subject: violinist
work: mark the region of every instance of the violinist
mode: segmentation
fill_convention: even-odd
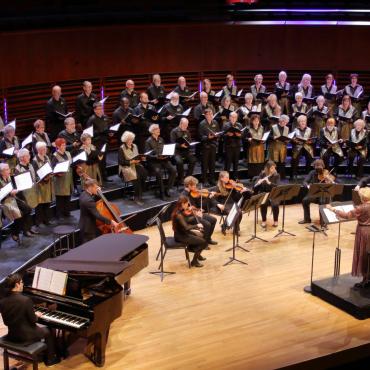
[[[216,217],[213,216],[208,213],[208,209],[215,208],[215,200],[214,198],[215,192],[210,192],[206,189],[199,190],[197,187],[198,181],[194,176],[189,176],[184,179],[184,190],[181,194],[189,199],[191,205],[198,209],[196,215],[203,226],[204,230],[204,237],[208,243],[208,244],[215,245],[218,243],[211,239],[217,221]],[[204,211],[206,208],[207,212]]]
[[[79,201],[80,207],[80,217],[79,221],[80,237],[81,242],[85,243],[95,238],[100,234],[99,230],[96,225],[96,221],[99,220],[105,224],[110,225],[114,228],[117,228],[119,224],[113,220],[108,219],[99,213],[96,207],[95,199],[94,198],[97,194],[100,189],[96,180],[92,179],[87,179],[84,183],[84,191],[81,193]]]
[[[348,152],[348,168],[353,171],[354,171],[353,161],[357,156],[357,169],[356,178],[358,179],[363,176],[363,167],[367,157],[367,133],[365,129],[365,121],[360,119],[359,119],[354,122],[354,127],[351,131],[350,138],[350,148]]]
[[[310,185],[316,183],[335,183],[335,178],[325,167],[324,161],[321,159],[316,159],[313,164],[314,169],[311,171],[309,173],[304,180],[303,185],[309,190]],[[326,204],[328,199],[320,199],[312,197],[307,194],[302,200],[302,204],[304,212],[304,219],[297,223],[302,224],[311,223],[310,210],[310,204],[316,202],[314,203],[319,203]]]
[[[264,169],[260,174],[257,179],[254,185],[254,191],[257,193],[269,192],[280,183],[280,176],[276,169],[276,163],[270,160],[266,162]],[[269,199],[265,203],[260,206],[262,220],[261,227],[266,229],[267,225],[266,226],[267,210],[269,203],[272,209],[273,217],[273,227],[278,227],[279,204],[272,201]]]

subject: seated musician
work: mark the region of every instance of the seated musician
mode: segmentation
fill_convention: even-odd
[[[38,204],[38,190],[36,180],[37,180],[37,176],[34,168],[30,162],[31,158],[29,150],[25,148],[18,150],[17,158],[18,156],[18,162],[19,162],[15,168],[14,174],[17,175],[26,172],[30,172],[33,184],[31,188],[23,190],[16,195],[25,201],[28,206],[32,209],[36,208]],[[28,230],[33,234],[39,234],[37,227],[33,226]],[[30,224],[32,225],[32,220]]]
[[[15,242],[20,243],[19,233],[22,229],[24,236],[31,237],[33,236],[30,231],[32,223],[31,216],[30,218],[31,209],[24,200],[16,196],[18,192],[15,188],[1,201],[2,210],[7,219],[13,222],[10,229],[11,233],[11,237]],[[8,164],[4,163],[0,163],[0,188],[2,188],[12,181],[10,174],[10,168]]]
[[[22,294],[23,288],[23,283],[22,276],[16,273],[6,277],[4,284],[6,292],[5,297],[0,300],[0,311],[4,323],[8,328],[8,333],[6,337],[9,341],[18,343],[31,344],[43,340],[48,347],[44,356],[44,361],[47,366],[52,366],[60,361],[56,351],[56,347],[55,338],[48,328],[37,324],[38,317],[42,314],[34,311],[34,304],[30,297]]]
[[[203,261],[207,259],[201,255],[202,251],[207,248],[207,242],[204,236],[205,232],[204,231],[203,225],[199,220],[188,199],[186,196],[180,196],[176,204],[171,216],[174,233],[174,237],[176,241],[187,245],[189,250],[195,254],[191,262],[191,266],[198,267],[204,267],[199,261]]]
[[[348,166],[349,170],[356,174],[357,179],[363,177],[363,167],[367,157],[367,132],[365,129],[365,121],[359,119],[354,122],[354,127],[351,131],[350,138],[350,148],[348,152]],[[355,173],[353,164],[356,157],[357,159],[357,170]]]
[[[286,178],[285,177],[285,163],[287,155],[287,141],[282,141],[280,137],[288,137],[289,133],[289,129],[287,125],[289,122],[289,117],[286,115],[281,115],[278,124],[273,125],[271,129],[270,137],[272,140],[269,146],[269,159],[276,163],[277,169],[282,179]]]
[[[47,150],[47,155],[50,156],[52,152],[52,144],[48,134],[45,131],[45,123],[43,120],[39,119],[34,122],[34,130],[35,130],[32,135],[32,146],[34,155],[38,154],[37,153],[36,146],[37,142],[43,142],[46,144]]]
[[[248,176],[251,177],[256,176],[261,170],[265,161],[264,143],[262,140],[264,133],[264,129],[262,125],[261,126],[260,116],[257,114],[251,116],[251,121],[247,139],[249,144],[248,161]]]
[[[325,125],[325,122],[327,118],[329,113],[329,109],[323,104],[325,104],[325,100],[324,96],[321,95],[316,98],[316,105],[309,109],[307,113],[308,119],[310,123],[310,126],[312,130],[312,135],[317,138],[320,134],[321,129],[323,129]]]
[[[204,236],[208,244],[215,245],[218,243],[211,239],[217,221],[216,217],[209,214],[209,209],[214,208],[215,202],[213,198],[215,194],[214,192],[210,192],[206,189],[201,190],[197,189],[198,181],[194,176],[189,176],[184,179],[184,190],[181,194],[189,199],[191,205],[198,210],[194,213],[198,218],[204,229]]]
[[[278,105],[277,96],[274,94],[270,94],[267,99],[267,103],[263,109],[262,114],[262,123],[266,131],[270,130],[272,125],[276,123],[277,117],[280,117],[281,113],[281,108],[279,104]]]
[[[58,163],[69,161],[69,168],[67,172],[63,173],[58,173],[54,175],[54,191],[56,202],[56,213],[58,218],[67,218],[71,216],[70,211],[70,205],[71,195],[73,191],[73,183],[72,166],[71,168],[72,161],[72,157],[70,153],[66,150],[66,143],[65,139],[61,138],[57,138],[55,141],[56,150],[53,154],[51,162],[54,168]]]
[[[52,225],[55,223],[51,221],[51,213],[50,207],[51,203],[54,199],[53,183],[52,179],[52,175],[47,175],[42,181],[38,181],[37,185],[38,199],[38,204],[35,210],[35,217],[37,226],[42,223],[46,225]],[[34,157],[32,163],[34,168],[36,172],[48,162],[51,167],[51,162],[47,154],[47,146],[45,142],[36,142],[36,149],[37,153]]]
[[[202,91],[200,94],[200,102],[194,109],[193,115],[195,119],[198,123],[204,118],[204,113],[206,109],[211,109],[212,113],[215,113],[215,109],[213,105],[208,99],[208,95],[206,92]]]
[[[335,114],[338,121],[338,125],[339,133],[340,138],[346,141],[350,139],[351,131],[353,127],[353,123],[356,119],[358,113],[355,108],[352,104],[350,96],[344,95],[342,99],[342,103],[339,106]]]
[[[145,183],[148,175],[147,171],[141,163],[143,159],[138,157],[139,153],[137,146],[133,142],[135,138],[135,134],[129,131],[125,131],[121,138],[122,144],[118,151],[118,156],[119,174],[125,182],[130,182],[133,184],[134,192],[134,202],[141,206],[144,204],[142,198],[143,192],[145,188]]]
[[[246,188],[243,184],[230,180],[229,173],[226,171],[220,171],[214,198],[216,201],[216,206],[214,209],[216,213],[225,215],[229,214],[230,211],[234,203],[238,203],[242,197],[243,198],[241,202],[240,207],[242,207],[245,200],[249,198],[252,192],[250,189]],[[226,226],[225,222],[222,226],[222,232],[225,236],[226,230]]]
[[[178,122],[176,118],[177,115],[181,115],[184,111],[184,107],[180,103],[179,93],[173,92],[169,103],[165,104],[163,108],[160,113],[161,124],[161,128],[163,133],[163,137],[165,138],[166,142],[168,142],[170,138],[170,133],[176,126]]]
[[[307,117],[302,115],[297,118],[298,126],[295,130],[295,135],[292,141],[293,142],[292,157],[292,166],[291,179],[297,177],[297,171],[300,157],[305,156],[306,173],[308,172],[314,155],[312,141],[311,128],[307,127]]]
[[[218,143],[218,137],[215,135],[221,130],[217,121],[213,119],[213,113],[210,109],[206,109],[204,113],[205,119],[200,123],[199,128],[199,137],[201,141],[201,157],[202,179],[202,183],[206,186],[211,185],[215,185],[215,169],[216,155]]]
[[[334,118],[329,118],[326,122],[326,126],[321,130],[320,135],[321,159],[324,161],[326,169],[330,167],[330,158],[334,156],[334,169],[343,161],[344,155],[342,149],[340,145],[343,141],[342,139],[339,139],[339,131],[335,126],[336,122]]]
[[[290,90],[291,86],[289,82],[287,82],[287,73],[284,71],[280,71],[278,77],[278,82],[275,83],[275,94],[277,95],[278,99],[278,103],[281,108],[281,113],[289,115],[290,111],[290,105],[289,98]]]
[[[80,217],[79,221],[80,237],[81,242],[84,243],[96,238],[100,234],[99,230],[96,225],[96,221],[99,220],[107,225],[111,225],[113,228],[117,228],[119,224],[112,219],[112,220],[109,219],[100,214],[96,208],[95,197],[100,189],[96,180],[92,179],[87,179],[84,183],[84,191],[81,193],[79,201],[80,207]]]
[[[173,186],[175,181],[176,175],[176,170],[170,162],[168,156],[164,156],[162,155],[164,144],[164,139],[160,135],[161,131],[158,124],[152,124],[149,128],[149,133],[152,135],[146,140],[145,152],[152,151],[148,156],[148,165],[149,171],[155,175],[160,192],[160,197],[162,200],[166,200],[166,197],[171,197],[170,190]],[[164,175],[164,171],[168,171],[168,181],[165,187],[163,179]]]
[[[17,163],[17,153],[20,148],[19,140],[18,139],[16,135],[15,137],[15,130],[13,126],[9,125],[7,125],[6,127],[5,125],[3,132],[4,132],[4,136],[2,140],[0,142],[0,158],[1,158],[8,164],[10,168],[12,173],[14,172],[14,169]],[[14,151],[13,154],[9,155],[4,153],[4,150],[12,148],[14,147]]]
[[[311,184],[320,183],[335,183],[335,177],[329,173],[329,172],[325,167],[324,161],[321,159],[316,159],[313,164],[314,169],[310,171],[304,180],[303,184],[308,190]],[[310,208],[310,203],[321,203],[326,204],[328,199],[325,198],[323,199],[312,197],[307,194],[302,200],[302,204],[304,212],[304,216],[303,220],[302,220],[297,223],[302,224],[311,223]]]
[[[190,132],[188,129],[189,122],[187,118],[183,117],[180,121],[179,125],[170,132],[171,143],[176,143],[174,160],[177,168],[178,177],[177,178],[177,185],[183,185],[184,175],[184,163],[187,163],[187,171],[186,176],[192,175],[195,167],[196,159],[195,155],[191,152],[191,148],[189,144],[192,142]]]
[[[299,92],[298,92],[296,93],[295,94],[295,102],[292,106],[292,120],[293,118],[292,125],[292,130],[294,130],[298,125],[298,124],[297,120],[300,113],[305,115],[306,114],[307,114],[308,109],[307,104],[303,102],[303,94]]]
[[[257,180],[254,185],[254,191],[257,193],[262,193],[264,192],[269,193],[275,187],[280,184],[280,176],[276,169],[276,164],[272,160],[266,161],[266,163],[263,171],[259,175]],[[273,227],[278,227],[279,205],[272,201],[273,200],[268,199],[265,203],[260,206],[262,220],[261,227],[265,229],[267,227],[266,222],[268,205],[270,204],[272,209],[273,217]]]

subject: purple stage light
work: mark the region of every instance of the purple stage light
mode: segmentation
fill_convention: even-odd
[[[202,92],[202,81],[199,81],[199,84],[198,89],[199,93]]]
[[[3,103],[4,119],[4,123],[7,124],[8,122],[8,117],[7,104],[7,100],[8,99],[4,98]]]

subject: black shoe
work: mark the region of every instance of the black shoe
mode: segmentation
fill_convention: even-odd
[[[226,226],[224,223],[221,227],[221,231],[224,236],[226,236]]]
[[[80,192],[76,189],[75,191],[74,189],[73,196],[75,197],[79,197],[80,196]]]
[[[16,235],[12,234],[11,236],[12,240],[18,243],[20,243],[20,240],[19,235]]]
[[[33,234],[29,231],[25,232],[22,234],[26,237],[33,237]]]
[[[199,260],[197,261],[205,261],[206,259],[206,258],[200,255],[199,255],[197,259]]]
[[[194,260],[191,262],[191,266],[196,267],[203,267],[203,266],[202,264],[197,261],[199,260]]]
[[[59,357],[55,357],[54,359],[50,360],[46,360],[45,363],[46,366],[49,367],[59,363],[61,361]]]
[[[306,224],[311,223],[311,220],[302,220],[297,223],[299,224]]]
[[[114,181],[109,179],[110,178],[105,178],[104,180],[103,178],[103,182],[110,183],[112,183]]]
[[[31,228],[30,232],[33,234],[35,234],[36,235],[41,233],[38,231],[38,228],[39,227],[35,226]]]
[[[208,241],[208,244],[215,245],[219,244],[218,243],[218,242],[211,239]]]

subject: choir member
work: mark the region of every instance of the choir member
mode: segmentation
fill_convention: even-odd
[[[174,92],[178,93],[179,96],[181,100],[181,103],[185,105],[185,102],[190,99],[187,98],[188,97],[193,94],[187,86],[186,80],[185,77],[181,76],[178,79],[178,84],[173,91]],[[190,98],[194,101],[194,97]]]
[[[208,197],[202,196],[203,193],[199,190],[197,186],[199,182],[194,176],[189,176],[184,179],[184,189],[181,195],[187,197],[189,200],[191,205],[197,209],[196,214],[200,222],[203,226],[204,230],[204,237],[208,244],[214,245],[218,244],[217,242],[212,240],[212,235],[217,221],[216,217],[209,214],[209,210],[214,208],[215,204],[215,192],[208,192]]]
[[[295,130],[295,135],[293,139],[292,160],[292,169],[291,178],[296,177],[299,161],[301,156],[305,156],[306,166],[306,173],[308,172],[314,155],[313,151],[312,138],[312,132],[311,128],[307,127],[307,117],[302,115],[297,118],[298,126]]]
[[[15,129],[14,127],[10,125],[6,125],[3,130],[4,134],[3,138],[0,142],[0,156],[9,166],[12,174],[13,172],[15,167],[17,163],[17,153],[20,148],[20,144],[18,139],[15,135]],[[14,151],[12,155],[4,153],[4,150],[11,149],[9,148],[14,148]]]
[[[25,172],[29,172],[31,176],[33,184],[31,188],[22,191],[18,193],[18,197],[24,200],[28,206],[32,209],[36,209],[38,202],[38,195],[37,176],[34,168],[31,163],[31,158],[29,150],[25,148],[19,150],[17,155],[18,159],[18,163],[15,168],[14,174],[17,175],[21,174]],[[40,234],[36,227],[32,226],[29,231],[33,234]]]
[[[177,116],[183,114],[184,110],[183,106],[179,102],[179,93],[173,92],[169,103],[165,104],[160,114],[161,120],[161,130],[162,128],[164,138],[169,141],[170,137],[170,133],[174,127],[175,128],[178,123]]]
[[[155,105],[158,109],[163,104],[165,100],[166,94],[164,86],[161,85],[161,76],[158,74],[154,74],[152,77],[152,82],[150,86],[149,86],[147,90],[147,94],[149,98],[150,103]]]
[[[65,119],[64,123],[65,125],[65,129],[58,134],[58,138],[62,138],[65,140],[66,144],[66,151],[68,151],[73,157],[78,152],[81,145],[79,132],[77,134],[75,120],[73,117],[69,117]]]
[[[364,92],[364,90],[362,86],[358,84],[358,74],[354,73],[353,72],[350,76],[351,83],[345,86],[344,90],[344,94],[349,96],[354,103],[353,104],[358,112],[361,112],[361,104],[360,100],[363,96]]]
[[[46,108],[46,119],[47,131],[49,132],[51,140],[54,141],[60,131],[64,130],[64,122],[65,116],[68,112],[67,105],[62,95],[62,91],[60,86],[56,85],[52,87],[52,97],[47,101]]]
[[[156,176],[157,184],[159,185],[160,193],[160,197],[163,201],[167,199],[164,197],[170,197],[170,190],[173,186],[176,178],[176,170],[171,163],[168,156],[162,156],[163,148],[165,143],[163,138],[160,135],[160,128],[158,124],[152,124],[149,128],[149,132],[151,135],[146,142],[145,152],[152,151],[148,156],[148,163],[149,171]],[[165,170],[168,174],[168,181],[165,187],[163,180]]]
[[[4,127],[4,122],[1,116],[0,117],[0,129],[1,131]]]
[[[275,83],[275,91],[274,89],[275,94],[278,98],[278,103],[281,108],[281,113],[284,114],[289,114],[290,112],[290,107],[289,96],[291,87],[289,82],[287,82],[287,73],[284,71],[280,71],[279,75],[278,76],[278,82]]]
[[[175,128],[171,131],[170,138],[172,143],[176,143],[174,160],[177,168],[177,184],[182,186],[184,178],[184,164],[187,163],[187,169],[186,176],[192,175],[195,167],[196,159],[194,155],[191,151],[190,142],[191,144],[191,137],[190,132],[188,129],[189,122],[187,118],[183,117],[180,121],[179,126]]]
[[[139,152],[142,153],[144,152],[146,139],[148,138],[148,129],[151,124],[157,122],[159,119],[159,114],[154,114],[156,110],[155,106],[149,103],[149,99],[147,93],[140,93],[140,102],[135,108],[133,113],[137,116],[141,116],[138,122],[132,126],[132,132],[135,133],[136,143],[138,147]],[[149,117],[150,110],[152,113]]]
[[[361,200],[361,204],[348,212],[336,209],[330,205],[325,206],[330,210],[334,212],[339,218],[346,219],[351,219],[356,218],[357,220],[356,236],[355,236],[351,275],[356,277],[360,276],[363,278],[361,282],[355,284],[355,288],[363,288],[369,283],[368,268],[368,250],[370,243],[370,188],[367,187],[359,189],[359,195]]]
[[[366,109],[362,111],[361,118],[365,121],[366,129],[369,130],[370,128],[370,99],[368,103],[367,102],[367,107]]]
[[[102,176],[100,170],[99,162],[101,161],[102,157],[99,150],[92,144],[92,139],[90,135],[86,133],[83,133],[80,139],[82,144],[80,149],[86,153],[87,159],[84,165],[81,166],[81,171],[89,177],[95,180],[100,187],[102,183]],[[81,180],[84,180],[84,176],[81,176]]]
[[[314,91],[314,89],[311,83],[311,75],[307,73],[304,73],[301,80],[297,87],[297,92],[300,92],[302,95],[304,100],[305,99],[311,99],[315,96]]]
[[[203,80],[202,89],[206,94],[207,92],[208,98],[208,99],[210,102],[214,102],[215,98],[215,92],[212,88],[211,80],[207,78]]]
[[[207,259],[201,256],[202,251],[207,248],[207,242],[204,237],[204,228],[202,223],[200,223],[195,211],[193,211],[188,198],[184,196],[180,196],[171,215],[172,225],[175,241],[187,245],[188,250],[195,253],[191,262],[191,266],[196,267],[204,267],[199,261],[203,261]]]
[[[31,226],[31,219],[30,215],[31,209],[26,202],[17,196],[18,191],[14,188],[7,196],[2,199],[1,204],[2,209],[3,213],[8,220],[13,222],[10,227],[11,238],[18,243],[20,243],[19,233],[22,231],[24,236],[31,237],[34,235],[30,232]],[[7,163],[0,163],[0,188],[2,188],[8,184],[8,183],[12,183],[10,168]]]
[[[306,115],[308,110],[308,108],[307,104],[303,102],[303,94],[299,92],[298,92],[296,93],[295,94],[295,102],[292,106],[292,115],[293,119],[292,126],[292,130],[294,130],[297,126],[297,119],[300,114]]]
[[[250,88],[250,90],[253,96],[255,104],[257,105],[263,102],[263,99],[256,98],[259,93],[266,93],[266,87],[262,84],[263,82],[263,78],[262,74],[257,74],[256,76],[255,74],[254,81],[255,82]]]
[[[261,113],[261,105],[259,106],[253,105],[253,95],[250,93],[246,93],[244,99],[244,104],[239,107],[237,111],[238,111],[239,115],[239,121],[242,123],[243,127],[250,127],[250,117],[253,112],[256,112],[256,114]]]
[[[201,155],[202,179],[202,183],[206,186],[215,184],[215,179],[214,177],[215,173],[216,151],[217,151],[218,139],[217,133],[221,131],[217,121],[213,119],[213,113],[211,109],[206,109],[204,112],[205,119],[200,122],[199,129],[199,135],[201,142]]]
[[[121,138],[122,135],[126,130],[131,131],[133,130],[132,125],[130,120],[130,116],[134,113],[134,109],[130,107],[129,99],[126,97],[124,97],[120,99],[120,106],[113,111],[112,120],[114,125],[119,124],[120,124],[119,128],[117,132],[117,138]]]
[[[32,344],[43,340],[47,347],[44,353],[44,361],[46,366],[52,366],[60,362],[56,348],[55,337],[47,327],[37,325],[37,320],[42,314],[39,312],[35,312],[34,303],[30,297],[22,294],[23,290],[23,282],[21,274],[15,273],[6,278],[3,284],[5,292],[4,296],[0,301],[0,310],[4,324],[8,327],[7,339],[13,343],[19,343],[23,346],[25,343],[32,348]],[[12,369],[16,368],[12,366]]]
[[[84,81],[82,86],[83,90],[81,94],[77,96],[76,101],[76,118],[78,123],[82,125],[83,128],[86,128],[86,124],[88,120],[94,113],[93,108],[94,103],[97,101],[97,97],[95,93],[92,92],[93,87],[91,81]]]
[[[54,199],[53,183],[51,175],[47,175],[44,179],[40,181],[38,180],[37,186],[38,198],[38,204],[35,210],[36,225],[38,226],[42,223],[46,225],[50,225],[54,224],[51,220],[50,207],[51,203]],[[47,154],[47,145],[43,142],[37,142],[36,145],[36,154],[33,159],[32,163],[34,168],[36,172],[48,162],[51,167],[51,162]]]
[[[329,109],[323,104],[325,104],[325,100],[324,96],[321,95],[316,98],[316,105],[310,108],[308,112],[307,111],[307,116],[310,123],[310,126],[312,130],[312,134],[314,137],[318,137],[320,133],[320,131],[324,128],[326,120],[328,117],[329,113]]]
[[[262,141],[264,133],[264,129],[261,123],[259,115],[251,115],[251,123],[248,134],[249,149],[248,156],[248,176],[252,177],[257,175],[261,170],[265,161],[264,145],[264,141]]]
[[[50,139],[48,134],[45,131],[45,123],[43,120],[39,119],[34,122],[34,131],[32,135],[32,143],[33,153],[35,154],[37,153],[36,146],[37,142],[43,142],[46,144],[47,150],[47,155],[51,156],[52,148],[52,143]]]
[[[142,162],[143,158],[139,156],[139,152],[138,148],[136,144],[134,144],[135,134],[129,131],[125,131],[121,138],[122,144],[118,151],[118,156],[119,174],[125,182],[131,182],[133,186],[134,190],[134,202],[141,207],[144,203],[143,202],[142,196],[145,189],[145,183],[148,175],[147,171],[141,162]]]
[[[276,169],[276,164],[272,160],[266,161],[263,171],[259,175],[254,185],[254,191],[257,193],[270,193],[273,188],[279,185],[280,181],[280,176]],[[273,216],[273,227],[278,227],[279,204],[275,202],[269,198],[264,204],[261,204],[260,208],[262,220],[261,227],[266,229],[267,209],[269,204],[271,205]]]
[[[229,116],[229,121],[224,125],[223,129],[225,140],[225,164],[224,169],[229,172],[232,165],[233,168],[233,178],[236,179],[238,178],[238,168],[240,155],[241,145],[242,132],[243,128],[241,124],[237,122],[238,118],[238,114],[235,112],[231,112]]]
[[[267,99],[266,98],[267,103],[264,107],[262,113],[262,123],[266,130],[270,130],[272,125],[277,122],[281,114],[281,108],[278,103],[276,94],[270,94]]]
[[[321,151],[320,155],[322,160],[324,161],[325,167],[329,169],[330,165],[330,158],[334,156],[334,169],[343,161],[344,155],[340,145],[344,141],[339,138],[339,130],[335,126],[336,122],[334,118],[329,118],[326,122],[326,126],[321,129],[320,136],[320,145]]]
[[[94,113],[87,122],[87,127],[93,127],[93,137],[92,141],[97,151],[99,151],[102,158],[99,162],[100,170],[101,175],[104,182],[113,182],[107,178],[106,163],[106,155],[108,147],[109,140],[109,136],[113,135],[109,131],[108,117],[104,113],[103,104],[99,102],[95,102],[93,107],[94,109]],[[105,151],[103,154],[101,151],[105,145]]]
[[[344,95],[342,99],[342,104],[338,108],[336,115],[338,122],[338,126],[340,138],[344,140],[349,140],[351,131],[353,127],[353,123],[357,117],[357,112],[355,108],[351,103],[351,99],[348,95]]]
[[[129,105],[131,108],[135,108],[138,105],[139,101],[139,96],[137,92],[135,90],[135,86],[134,81],[129,79],[128,81],[127,79],[125,86],[127,87],[121,92],[120,96],[120,100],[121,99],[125,97],[129,100]]]
[[[320,159],[316,159],[313,164],[314,169],[309,172],[305,178],[303,182],[304,187],[308,190],[311,184],[319,183],[323,181],[322,177],[324,173],[325,167],[324,161]],[[310,208],[310,203],[315,203],[326,204],[328,200],[327,198],[322,198],[312,197],[307,194],[302,200],[302,204],[304,212],[304,216],[303,220],[302,220],[297,223],[302,224],[311,223]],[[329,182],[333,182],[330,179]]]
[[[336,104],[336,102],[337,86],[336,86],[333,74],[330,73],[326,75],[325,80],[325,84],[321,86],[321,95],[325,96],[325,101],[327,106],[329,109],[330,115],[333,115],[335,110]]]
[[[223,96],[225,96],[236,97],[237,93],[237,86],[236,86],[234,81],[234,77],[232,74],[228,74],[226,77],[226,84],[227,85],[223,86],[222,91]]]
[[[62,138],[58,138],[55,142],[56,150],[53,154],[53,156],[51,161],[54,168],[58,163],[69,161],[69,168],[67,172],[63,173],[58,173],[54,175],[54,191],[56,202],[56,210],[57,218],[66,218],[70,217],[70,205],[71,195],[73,191],[73,176],[71,164],[72,164],[72,157],[70,153],[66,149],[66,141]]]
[[[269,146],[269,159],[276,163],[277,168],[279,175],[280,173],[281,178],[285,178],[285,163],[287,155],[287,146],[288,140],[282,140],[283,138],[287,138],[289,134],[289,129],[287,125],[289,121],[289,117],[286,115],[281,115],[278,123],[272,126],[270,136],[272,140]]]
[[[210,109],[214,114],[215,110],[213,104],[208,101],[208,95],[206,92],[202,91],[200,94],[200,102],[194,109],[193,115],[198,124],[200,121],[204,119],[204,112],[206,109]]]
[[[367,157],[367,133],[365,129],[365,121],[359,119],[354,122],[354,127],[351,131],[349,145],[350,143],[350,148],[348,152],[348,169],[354,171],[353,163],[355,158],[357,158],[357,169],[356,178],[360,179],[359,178],[363,177],[363,167]]]

